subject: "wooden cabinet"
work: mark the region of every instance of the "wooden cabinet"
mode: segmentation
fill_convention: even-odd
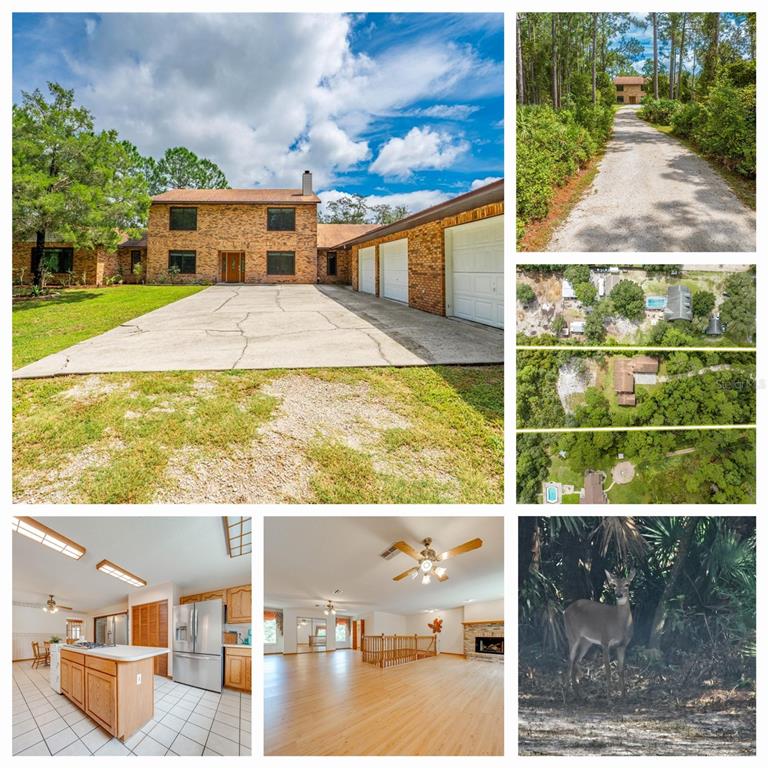
[[[231,688],[243,691],[251,692],[251,650],[242,648],[232,648],[228,647],[224,649],[225,653],[225,672],[224,683],[225,687]]]
[[[115,736],[117,728],[117,680],[114,674],[109,674],[98,669],[85,667],[85,712],[111,734]]]
[[[61,688],[63,693],[74,703],[80,707],[84,707],[85,696],[84,691],[84,669],[82,659],[82,655],[77,653],[62,651],[60,661]]]
[[[168,600],[163,600],[146,604],[134,605],[131,610],[131,644],[138,646],[159,647],[168,648]],[[168,654],[163,655],[154,657],[154,674],[168,677]]]
[[[230,624],[247,623],[251,623],[252,617],[251,599],[252,593],[252,588],[250,584],[227,589],[227,604],[226,623]]]
[[[201,597],[198,593],[197,595],[189,595],[180,597],[179,602],[181,605],[194,602],[199,602]]]
[[[220,599],[226,605],[226,589],[220,589],[218,590],[203,593],[199,596],[199,600],[202,601]]]

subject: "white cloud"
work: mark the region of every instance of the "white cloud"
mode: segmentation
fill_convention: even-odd
[[[437,104],[427,108],[415,110],[409,114],[416,116],[453,120],[464,120],[480,109],[478,106],[462,104],[455,104],[451,105],[443,104]]]
[[[368,170],[386,177],[406,179],[412,176],[414,170],[423,169],[438,169],[450,167],[458,158],[469,150],[470,144],[462,139],[455,139],[448,133],[425,128],[413,127],[404,138],[395,137],[386,142],[381,148],[378,156]]]
[[[437,190],[418,190],[416,191],[383,195],[371,195],[365,197],[367,204],[371,206],[386,204],[393,206],[404,205],[410,213],[415,213],[435,205],[450,198],[450,194]],[[320,212],[325,213],[327,204],[350,193],[336,189],[330,189],[317,193],[321,200]]]
[[[472,180],[470,187],[470,191],[474,190],[492,183],[501,179],[503,177],[494,177],[492,176],[479,179]]]
[[[134,142],[142,153],[157,156],[171,146],[182,145],[220,164],[232,186],[298,186],[302,169],[311,167],[317,187],[329,186],[346,171],[354,170],[371,157],[365,134],[378,115],[402,111],[422,99],[467,99],[498,92],[503,81],[501,63],[481,59],[471,47],[454,45],[439,39],[388,48],[375,58],[352,52],[349,42],[351,17],[339,14],[192,14],[103,14],[81,46],[68,52],[67,60],[78,80],[87,84],[77,88],[78,99],[93,112],[100,128],[117,128],[122,136]],[[465,148],[441,135],[418,132],[400,150],[391,141],[376,161],[380,168],[404,177],[415,167],[447,167]],[[424,166],[416,158],[397,160],[419,138],[432,159]]]

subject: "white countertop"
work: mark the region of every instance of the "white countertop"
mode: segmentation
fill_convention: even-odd
[[[168,653],[170,649],[164,648],[137,646],[121,645],[90,649],[79,647],[72,645],[62,646],[62,650],[68,650],[96,657],[108,659],[120,662],[124,662],[137,661]]]
[[[223,647],[228,648],[244,648],[251,649],[252,647],[253,646],[241,643],[225,643],[224,642]]]

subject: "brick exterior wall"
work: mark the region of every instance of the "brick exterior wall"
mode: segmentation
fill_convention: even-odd
[[[352,245],[349,262],[351,283],[354,290],[359,290],[358,253],[361,248],[376,246],[376,296],[380,295],[379,280],[380,276],[379,245],[404,238],[408,238],[409,306],[438,315],[445,315],[445,255],[444,232],[446,228],[496,216],[503,215],[503,203],[499,202],[471,209],[458,214],[433,221],[382,237]]]
[[[213,283],[221,281],[219,251],[243,251],[245,255],[245,283],[315,283],[317,278],[317,217],[316,204],[300,204],[293,206],[250,204],[197,204],[197,211],[197,231],[169,230],[170,205],[154,203],[150,209],[149,216],[146,273],[147,282],[156,282],[165,278],[168,271],[168,251],[173,250],[196,250],[196,274],[180,274],[174,279],[178,282],[191,282],[204,281]],[[267,207],[296,207],[296,230],[288,232],[267,231]],[[295,251],[295,275],[267,275],[267,251]]]
[[[336,248],[328,249],[324,248],[318,248],[317,254],[317,274],[319,283],[330,284],[340,284],[349,285],[351,281],[350,266],[350,251],[347,247],[342,249]],[[337,255],[337,272],[336,276],[331,276],[327,274],[327,255],[329,251],[335,251]]]
[[[101,286],[108,277],[117,273],[117,254],[101,248],[94,249],[74,249],[73,262],[74,283]],[[35,246],[35,242],[17,242],[12,245],[12,276],[15,281],[23,276],[23,282],[27,284],[32,282],[31,261],[32,250]],[[68,273],[52,274],[50,281],[54,283],[68,284],[70,279]],[[71,244],[63,242],[46,242],[46,247],[70,247]]]
[[[118,262],[118,271],[122,276],[124,284],[134,284],[139,282],[143,282],[146,276],[146,248],[118,248],[117,256]],[[139,280],[132,272],[131,255],[132,250],[139,250],[141,254],[142,273]]]
[[[618,104],[618,97],[623,97],[623,104],[628,104],[632,103],[630,97],[635,97],[635,103],[639,105],[642,98],[647,94],[642,85],[623,85],[623,91],[617,91],[616,94]]]
[[[504,655],[497,654],[479,653],[475,653],[475,638],[480,637],[504,637],[504,622],[490,622],[479,624],[464,624],[464,654],[467,659],[473,659],[500,663],[504,663]]]

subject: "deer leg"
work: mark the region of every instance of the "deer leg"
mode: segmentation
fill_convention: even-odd
[[[608,645],[603,645],[603,654],[605,670],[606,680],[606,694],[609,700],[611,696],[610,683],[610,649]]]
[[[626,695],[625,672],[624,666],[625,650],[625,646],[618,646],[616,650],[618,667],[620,676],[621,688],[621,695],[623,699]]]

